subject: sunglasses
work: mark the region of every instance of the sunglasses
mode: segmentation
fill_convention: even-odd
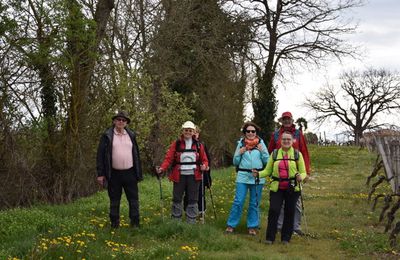
[[[195,130],[191,129],[184,129],[185,132],[193,132]]]
[[[282,141],[291,141],[293,139],[289,138],[282,138]]]
[[[124,118],[116,118],[116,121],[126,122],[128,121]]]
[[[256,133],[256,130],[246,130],[246,133]]]

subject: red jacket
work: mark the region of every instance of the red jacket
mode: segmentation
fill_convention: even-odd
[[[302,132],[302,131],[298,130],[300,131],[298,137],[295,138],[293,144],[293,148],[300,151],[303,157],[306,169],[307,175],[310,175],[311,170],[310,167],[310,159],[306,141]],[[285,128],[281,127],[279,130],[279,137],[276,143],[275,140],[275,132],[272,133],[268,147],[268,150],[270,154],[276,149],[279,149],[281,146],[281,138],[283,131],[287,131],[291,132],[294,137],[295,135],[296,129],[294,125],[291,126],[293,127]]]
[[[161,168],[165,170],[169,168],[174,162],[175,164],[173,167],[172,172],[169,176],[170,181],[179,182],[180,176],[180,165],[179,163],[182,152],[176,152],[176,140],[170,146],[162,163]],[[199,152],[196,152],[196,159],[197,165],[195,171],[195,179],[199,181],[202,179],[200,168],[200,163],[208,167],[208,160],[205,151],[203,143],[198,142],[194,139],[192,139],[192,149],[197,151],[197,144],[199,147]],[[185,150],[185,142],[182,136],[180,139],[180,150]]]

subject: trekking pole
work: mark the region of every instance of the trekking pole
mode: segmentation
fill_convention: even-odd
[[[202,206],[202,224],[205,224],[205,207],[204,209],[205,203],[205,195],[204,178],[204,171],[202,171],[202,179],[201,188],[202,194],[201,198],[202,202],[201,200]]]
[[[304,202],[302,192],[302,185],[303,184],[299,183],[300,193],[301,207],[302,211],[303,221],[304,223],[306,236],[309,241],[309,237],[307,221],[305,211]]]
[[[258,214],[258,221],[259,237],[259,241],[261,244],[261,235],[260,237],[261,231],[261,218],[259,206],[258,195],[258,186],[260,182],[259,175],[257,172],[257,176],[255,178],[255,186],[256,202],[256,207]]]
[[[161,215],[163,223],[164,221],[164,206],[163,197],[162,186],[161,177],[157,172],[157,171],[159,168],[160,167],[156,167],[156,174],[159,184],[160,195],[160,199]]]
[[[208,187],[208,189],[210,192],[210,196],[213,209],[213,214],[214,212],[215,221],[217,218],[216,211],[213,198],[212,191],[211,187]]]

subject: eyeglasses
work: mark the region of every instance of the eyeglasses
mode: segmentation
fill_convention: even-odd
[[[256,130],[246,130],[246,133],[256,133]]]
[[[124,118],[116,118],[116,121],[126,122],[128,121]]]

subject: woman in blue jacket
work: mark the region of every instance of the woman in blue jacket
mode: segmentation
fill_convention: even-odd
[[[236,167],[237,172],[236,183],[236,193],[227,223],[227,227],[224,233],[233,233],[235,228],[239,224],[243,208],[244,203],[248,190],[250,195],[247,219],[248,234],[256,236],[259,225],[259,206],[261,199],[262,188],[266,180],[253,177],[252,171],[263,169],[267,162],[269,157],[268,152],[263,140],[256,134],[261,130],[257,125],[251,122],[246,122],[242,128],[242,131],[244,135],[238,142],[233,159],[233,163]]]

